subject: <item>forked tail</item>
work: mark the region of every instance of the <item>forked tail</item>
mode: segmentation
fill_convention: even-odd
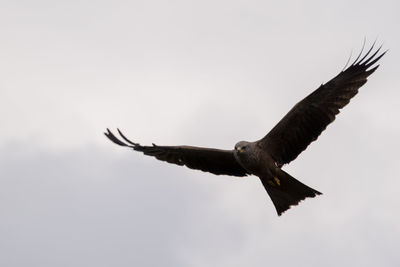
[[[297,205],[301,201],[308,197],[312,198],[321,193],[311,188],[297,180],[281,169],[276,178],[270,179],[265,179],[261,178],[261,180],[274,205],[279,216],[293,205]]]

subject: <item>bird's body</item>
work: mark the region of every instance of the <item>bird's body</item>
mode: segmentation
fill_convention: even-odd
[[[107,129],[106,136],[116,144],[130,147],[137,151],[141,151],[146,155],[153,156],[160,160],[179,165],[184,165],[192,169],[197,169],[219,175],[245,176],[250,175],[258,176],[270,197],[279,215],[294,205],[308,197],[314,197],[321,193],[303,184],[281,169],[283,165],[293,161],[312,142],[316,140],[323,130],[334,120],[340,109],[347,105],[352,97],[357,94],[359,88],[366,83],[367,79],[379,66],[373,66],[385,53],[378,55],[380,48],[368,57],[374,46],[372,46],[366,54],[359,60],[360,54],[353,64],[327,83],[322,85],[316,90],[294,106],[268,134],[258,141],[253,142],[241,141],[236,144],[234,150],[225,150],[187,146],[142,146],[129,140],[118,130],[123,140],[118,139],[112,132]]]
[[[261,181],[272,200],[279,215],[286,210],[292,205],[296,204],[300,201],[307,197],[313,197],[321,193],[303,184],[282,170],[276,163],[267,151],[261,147],[259,142],[253,142],[241,141],[236,144],[234,154],[236,159],[239,163],[248,173],[259,177]]]

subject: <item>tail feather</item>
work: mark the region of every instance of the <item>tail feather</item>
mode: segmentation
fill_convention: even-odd
[[[308,197],[312,198],[317,195],[321,195],[321,193],[314,189],[307,186],[294,178],[287,173],[282,170],[281,169],[277,176],[274,180],[261,178],[262,182],[274,205],[279,216],[288,209],[292,206],[297,205],[301,201]]]

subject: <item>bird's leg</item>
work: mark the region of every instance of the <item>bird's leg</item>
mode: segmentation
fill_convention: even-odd
[[[280,179],[275,176],[274,175],[273,179],[268,180],[267,183],[272,186],[274,187],[276,186],[280,186],[281,184]]]

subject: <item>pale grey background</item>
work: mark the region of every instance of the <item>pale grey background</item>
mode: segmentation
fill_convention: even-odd
[[[399,91],[400,3],[395,1],[153,1],[1,1],[0,9],[0,266],[321,266],[399,266],[400,228],[399,134]],[[106,127],[121,127],[129,137],[141,143],[178,144],[231,148],[239,140],[254,140],[263,136],[295,103],[339,72],[353,49],[353,57],[361,48],[365,36],[368,46],[376,39],[391,51],[380,61],[382,65],[353,101],[315,143],[285,170],[309,185],[323,192],[323,196],[307,200],[278,218],[266,193],[256,177],[244,179],[213,175],[166,164],[113,145],[101,134]]]

